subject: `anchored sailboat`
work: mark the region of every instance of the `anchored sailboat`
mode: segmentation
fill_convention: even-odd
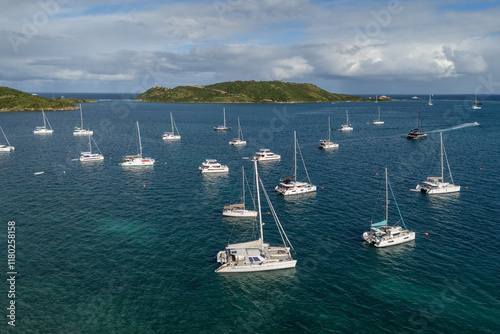
[[[221,273],[252,272],[266,271],[293,268],[296,266],[297,260],[292,258],[291,251],[293,248],[279,220],[261,180],[260,179],[258,173],[257,161],[254,159],[255,177],[257,188],[257,194],[259,233],[257,240],[234,244],[230,244],[223,250],[218,252],[217,257],[217,261],[221,264],[214,272]],[[282,242],[282,246],[272,246],[264,241],[262,214],[260,195],[259,183],[266,198],[280,234]]]
[[[83,162],[92,161],[100,161],[104,160],[104,157],[97,146],[97,145],[90,134],[89,139],[89,151],[87,152],[81,152],[81,156],[80,156],[79,160]],[[92,152],[92,146],[91,141],[94,141],[94,143],[99,153]]]
[[[238,138],[234,138],[233,140],[229,142],[229,145],[236,146],[243,146],[247,144],[247,143],[243,138],[243,134],[241,129],[239,117],[238,118]]]
[[[6,136],[4,132],[2,127],[0,125],[0,129],[4,137],[7,144],[8,145],[0,144],[0,152],[9,152],[14,150],[15,148],[13,145],[12,147]]]
[[[227,127],[226,124],[225,108],[223,108],[223,117],[224,121],[223,125],[221,125],[214,127],[214,130],[218,131],[223,130],[231,130],[231,127]]]
[[[177,140],[181,139],[181,137],[175,123],[173,119],[172,113],[170,113],[171,123],[171,132],[164,132],[163,136],[162,137],[163,140]],[[177,134],[175,134],[175,132],[176,130]],[[173,130],[175,129],[175,131]]]
[[[420,191],[427,194],[442,194],[447,193],[460,192],[460,186],[454,184],[451,171],[447,157],[443,142],[442,133],[440,133],[441,149],[440,159],[441,165],[441,177],[428,177],[427,180],[416,186],[416,188],[411,191]],[[452,183],[444,182],[444,158],[445,156],[451,182]]]
[[[254,204],[254,210],[247,210],[245,206],[245,191],[246,181],[244,169],[242,165],[242,198],[241,196],[242,201],[241,203],[229,205],[230,206],[224,206],[223,216],[232,217],[240,217],[244,218],[249,217],[257,217],[257,211],[255,211],[255,201]]]
[[[405,138],[410,139],[416,140],[419,139],[426,139],[428,135],[420,131],[419,126],[420,128],[420,105],[418,108],[417,120],[417,124],[416,128],[412,129]]]
[[[83,117],[81,103],[79,106],[81,119],[81,123],[80,127],[75,127],[73,134],[73,135],[78,136],[88,136],[93,134],[93,131],[88,129],[86,130],[84,129],[83,124]]]
[[[480,102],[478,102],[477,97],[477,92],[475,95],[475,101],[473,105],[472,105],[470,109],[478,110],[482,108],[481,105],[483,104]]]
[[[44,125],[42,126],[36,127],[36,129],[32,132],[35,134],[52,134],[54,131],[51,126],[45,114],[43,108],[42,110],[42,114]],[[48,123],[48,128],[47,126]]]
[[[143,158],[142,149],[142,145],[140,133],[139,123],[137,122],[136,122],[138,134],[138,154],[136,155],[129,155],[125,156],[124,161],[120,164],[124,167],[137,167],[150,166],[154,165],[155,161],[156,160],[149,157],[145,158]]]
[[[330,117],[328,117],[328,140],[320,139],[319,149],[320,148],[325,149],[338,148],[339,146],[339,144],[331,141],[331,132],[330,121]]]
[[[431,106],[433,105],[432,99],[431,98],[431,94],[429,94],[429,98],[428,105]]]
[[[384,121],[381,121],[380,118],[380,107],[378,107],[378,118],[377,120],[373,120],[372,123],[372,124],[377,125],[385,124],[384,123]]]
[[[387,172],[387,168],[385,168],[386,193],[385,210],[385,220],[377,223],[371,223],[370,231],[364,232],[363,235],[363,239],[376,247],[386,247],[408,242],[415,239],[415,232],[406,229],[404,221],[398,206],[388,179]],[[390,202],[388,192],[390,190],[400,218],[396,223],[391,226],[389,224],[389,206]],[[399,225],[401,222],[402,226]]]
[[[312,192],[315,192],[317,188],[315,185],[312,185],[308,175],[304,160],[300,151],[300,147],[298,146],[298,142],[296,138],[296,131],[294,131],[294,174],[290,176],[280,179],[281,183],[275,187],[276,191],[286,196],[291,195],[295,195]],[[306,175],[308,182],[303,182],[297,181],[297,147],[299,148],[299,152],[301,157]]]
[[[346,109],[346,115],[347,121],[345,125],[342,125],[340,129],[338,130],[345,131],[352,131],[353,129],[349,121],[348,112]]]

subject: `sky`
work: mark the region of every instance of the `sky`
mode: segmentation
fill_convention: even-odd
[[[30,92],[93,92],[139,94],[156,85],[172,88],[181,85],[207,85],[220,82],[240,80],[281,80],[286,82],[311,83],[330,92],[350,94],[500,94],[500,1],[402,0],[377,1],[359,0],[216,0],[200,1],[178,0],[0,0],[1,11],[0,16],[0,85]]]

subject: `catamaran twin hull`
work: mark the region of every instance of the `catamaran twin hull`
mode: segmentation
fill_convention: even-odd
[[[35,134],[44,134],[42,135],[49,134],[53,134],[54,130],[50,129],[42,128],[43,127],[38,128],[38,127],[32,132]]]
[[[296,267],[297,260],[292,259],[290,255],[290,247],[269,247],[269,246],[262,249],[257,248],[235,249],[228,249],[221,251],[217,254],[217,262],[221,263],[221,266],[214,271],[221,273],[228,272],[234,273],[237,272],[254,272],[287,269]]]
[[[318,188],[314,185],[313,185],[306,183],[300,182],[295,183],[297,184],[281,184],[275,187],[275,190],[285,196],[293,195],[297,195],[306,193],[315,192]]]
[[[402,229],[393,235],[386,234],[382,236],[376,236],[372,231],[363,233],[363,239],[374,246],[379,248],[397,245],[415,240],[415,232],[404,229]]]
[[[430,183],[425,182],[421,185],[417,185],[416,190],[427,194],[442,194],[447,193],[460,192],[461,187],[458,185],[456,185],[448,183],[430,184]]]

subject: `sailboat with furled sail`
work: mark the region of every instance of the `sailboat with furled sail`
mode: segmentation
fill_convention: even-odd
[[[258,172],[257,161],[253,159],[255,171],[255,178],[257,187],[258,221],[258,239],[242,243],[230,244],[223,250],[217,253],[217,261],[221,265],[214,271],[218,273],[232,273],[255,272],[276,270],[294,268],[297,262],[291,255],[291,250],[294,250],[279,220],[272,204],[262,182],[259,177]],[[282,242],[282,246],[272,246],[264,241],[264,234],[262,216],[262,211],[260,197],[260,186],[264,194],[269,205],[270,210],[280,234]]]
[[[331,141],[331,132],[330,121],[330,117],[328,117],[328,140],[320,139],[320,141],[319,148],[323,149],[327,149],[338,148],[339,146],[339,144]]]
[[[246,180],[245,176],[244,167],[242,166],[242,195],[241,197],[242,201],[241,203],[233,204],[228,206],[224,206],[223,212],[223,216],[230,217],[241,217],[239,218],[256,217],[258,212],[254,210],[248,210],[245,206],[245,192]],[[255,207],[255,201],[254,203],[254,209]],[[253,196],[252,199],[253,201]]]
[[[138,144],[139,148],[138,149],[139,151],[137,155],[129,155],[125,156],[124,160],[121,164],[121,166],[126,167],[138,167],[153,166],[156,160],[149,157],[144,158],[143,156],[142,149],[142,145],[140,131],[139,123],[137,121],[136,123],[138,135]]]
[[[218,131],[231,130],[231,127],[227,127],[226,125],[226,121],[225,108],[223,108],[223,125],[221,125],[214,127],[214,130]]]
[[[73,134],[75,136],[88,136],[93,134],[93,131],[89,129],[85,130],[83,126],[83,117],[81,103],[79,106],[81,119],[81,123],[80,127],[75,127]]]
[[[51,126],[45,114],[43,108],[42,110],[42,114],[44,125],[42,126],[36,127],[36,129],[32,132],[35,134],[52,134],[54,131]],[[47,126],[48,124],[48,128]]]
[[[243,146],[247,144],[247,143],[243,138],[243,134],[241,129],[240,120],[238,116],[238,138],[234,138],[233,140],[229,142],[229,145],[236,146]]]
[[[171,123],[171,132],[164,132],[164,133],[162,137],[163,140],[180,140],[181,138],[181,137],[178,130],[173,118],[172,113],[170,113]],[[177,134],[175,134],[175,132],[176,130]]]
[[[406,137],[408,139],[417,140],[421,139],[425,139],[427,138],[427,134],[422,132],[420,129],[420,105],[418,108],[417,120],[417,124],[416,128],[412,129],[408,134]]]

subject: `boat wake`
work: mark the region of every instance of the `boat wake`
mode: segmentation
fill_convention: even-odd
[[[474,123],[466,123],[451,127],[451,128],[428,131],[427,133],[445,132],[446,131],[456,130],[469,127],[475,126],[479,126],[480,124],[476,122],[472,122]]]

